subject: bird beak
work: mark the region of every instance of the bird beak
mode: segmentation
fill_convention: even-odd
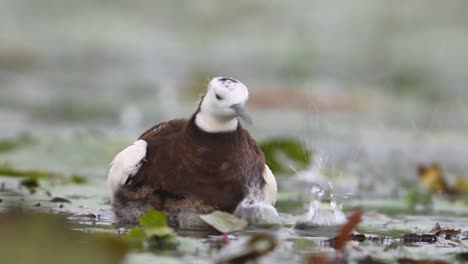
[[[230,107],[235,111],[235,113],[236,115],[244,120],[246,123],[251,124],[252,124],[252,119],[248,113],[246,112],[243,104],[235,104]]]

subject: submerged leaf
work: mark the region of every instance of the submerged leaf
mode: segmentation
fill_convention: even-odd
[[[240,219],[233,215],[225,212],[219,211],[215,211],[206,215],[200,215],[200,218],[208,224],[217,230],[222,233],[227,233],[242,230],[248,225],[247,221]]]

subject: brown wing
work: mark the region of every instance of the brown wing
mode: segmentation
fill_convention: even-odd
[[[167,166],[166,161],[171,160],[167,155],[168,151],[177,139],[184,127],[187,123],[187,119],[177,119],[157,124],[143,133],[139,138],[145,140],[148,145],[145,160],[142,166],[136,175],[132,179],[129,185],[136,187],[144,185],[152,186],[159,185],[157,179],[152,179],[151,175],[155,174],[154,171],[157,171],[162,165]]]

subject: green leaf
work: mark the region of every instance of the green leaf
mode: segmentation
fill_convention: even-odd
[[[28,178],[20,181],[21,186],[23,186],[27,188],[35,188],[39,187],[39,183],[37,179],[38,178]]]
[[[161,212],[153,210],[149,210],[147,213],[139,218],[139,222],[142,227],[146,229],[147,228],[151,228],[166,227],[167,225],[167,218],[165,214]]]
[[[146,234],[144,230],[143,229],[138,227],[133,227],[127,235],[126,237],[129,241],[138,243],[142,243],[146,238]]]
[[[310,151],[303,146],[300,141],[293,139],[273,139],[260,143],[259,146],[264,154],[268,166],[269,166],[273,173],[283,174],[287,174],[290,170],[286,168],[279,158],[279,154],[283,154],[287,158],[296,163],[301,167],[304,168],[310,165],[312,159],[312,155]]]
[[[87,178],[83,176],[79,175],[72,175],[72,177],[70,179],[71,182],[75,184],[86,184],[87,182]]]
[[[175,235],[175,233],[173,229],[167,226],[162,226],[164,227],[158,227],[146,228],[145,231],[147,237],[156,237],[162,239],[171,237]]]
[[[200,218],[208,224],[217,230],[222,233],[227,233],[242,230],[248,225],[247,221],[240,219],[233,215],[225,212],[219,211],[215,211],[210,214],[204,215],[200,215]]]

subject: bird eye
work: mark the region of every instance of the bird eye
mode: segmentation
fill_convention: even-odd
[[[223,98],[218,94],[216,94],[216,99],[219,100],[223,100]]]

